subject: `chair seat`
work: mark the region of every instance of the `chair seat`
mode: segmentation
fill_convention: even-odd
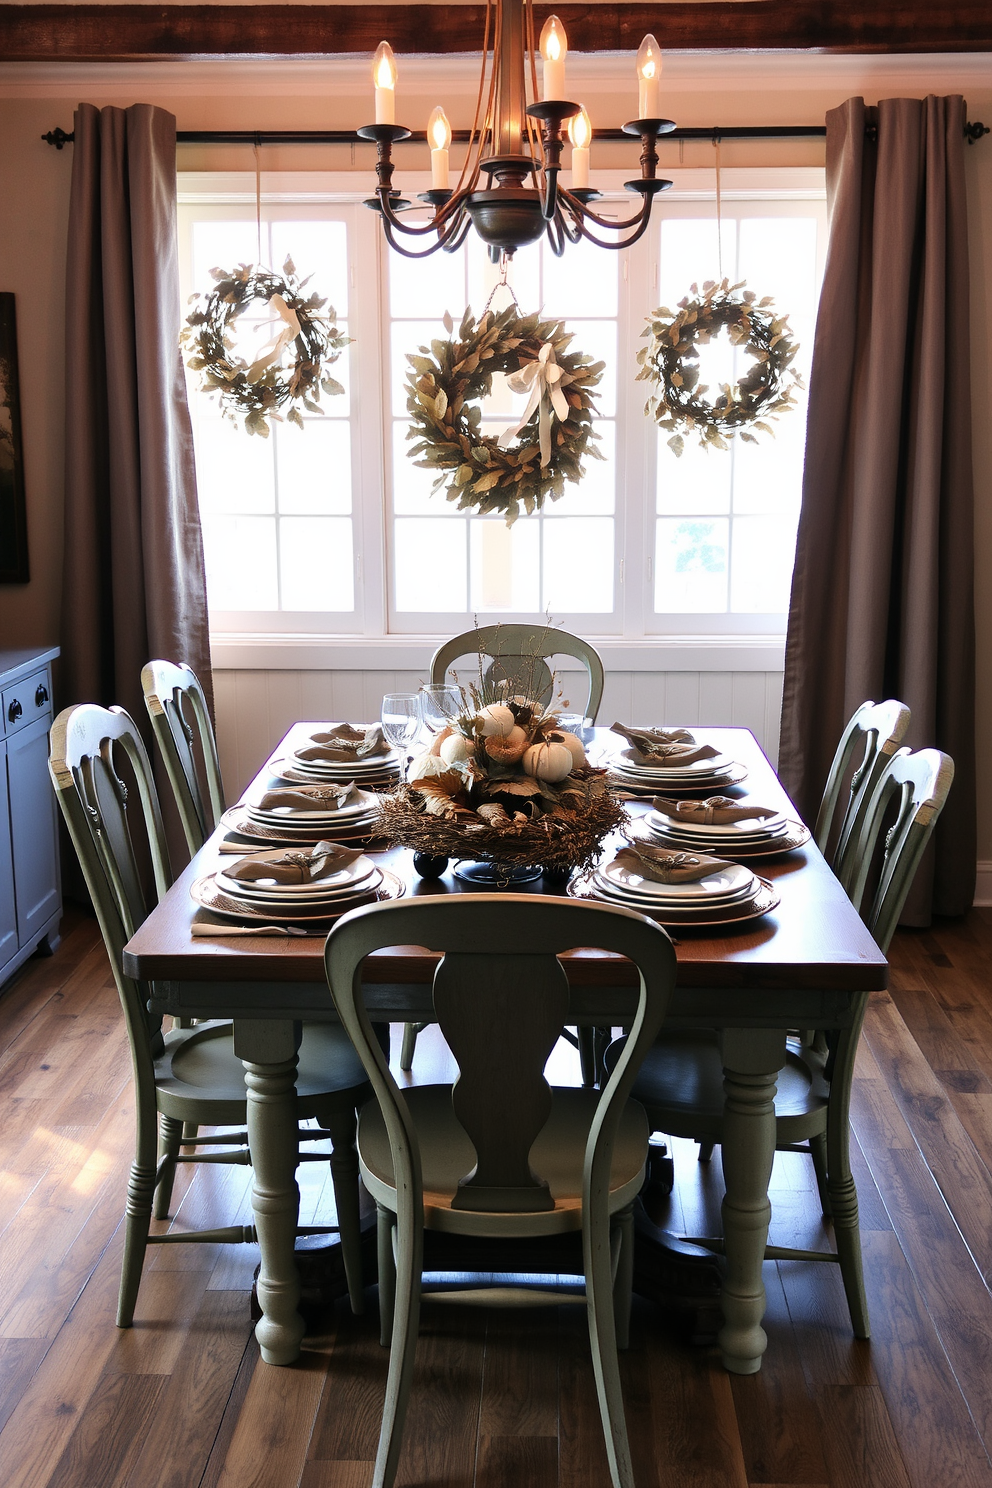
[[[654,1044],[642,1063],[631,1094],[651,1112],[653,1129],[666,1131],[672,1135],[719,1140],[724,1105],[723,1066],[717,1034],[702,1030],[666,1034]],[[799,1141],[824,1125],[829,1086],[820,1069],[822,1059],[810,1050],[801,1056],[790,1048],[778,1077],[775,1107],[779,1142]]]
[[[187,1030],[174,1030],[165,1037],[166,1051],[154,1063],[160,1110],[167,1115],[197,1120],[202,1124],[237,1124],[244,1121],[246,1096],[244,1064],[234,1051],[232,1023],[226,1021],[212,1021]],[[318,1114],[322,1103],[343,1093],[356,1105],[368,1083],[360,1060],[344,1030],[334,1022],[304,1024],[297,1079],[300,1120]]]
[[[449,1084],[409,1088],[404,1094],[418,1136],[422,1162],[426,1228],[460,1234],[530,1236],[582,1229],[581,1199],[584,1156],[589,1130],[599,1099],[599,1091],[554,1087],[552,1112],[532,1147],[531,1164],[548,1182],[555,1210],[526,1214],[482,1213],[450,1207],[460,1179],[471,1171],[476,1161],[473,1145],[453,1114]],[[631,1203],[643,1184],[649,1131],[646,1112],[631,1100],[622,1115],[612,1161],[609,1205],[611,1214]],[[386,1127],[378,1105],[372,1101],[359,1112],[358,1143],[362,1177],[375,1200],[395,1209],[394,1173]]]

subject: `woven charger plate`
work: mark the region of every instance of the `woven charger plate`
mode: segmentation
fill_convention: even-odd
[[[699,914],[678,915],[665,908],[654,909],[619,897],[608,897],[597,891],[589,874],[582,874],[569,883],[567,893],[570,897],[626,907],[645,914],[664,926],[682,930],[693,928],[707,929],[747,923],[763,916],[778,906],[780,900],[771,882],[758,878],[759,887],[754,899],[737,914],[714,907],[713,918]]]
[[[225,894],[218,888],[211,874],[195,881],[190,887],[190,897],[201,907],[225,919],[232,919],[248,925],[255,923],[326,924],[353,908],[368,904],[398,899],[406,893],[405,883],[391,871],[382,869],[382,883],[373,892],[358,894],[339,910],[318,912],[312,910],[296,911],[269,905],[261,906],[256,910]]]
[[[277,846],[305,846],[323,840],[342,842],[365,840],[372,835],[371,830],[376,818],[374,811],[366,818],[349,818],[330,830],[309,825],[298,828],[294,822],[292,831],[275,827],[268,827],[251,819],[245,809],[239,805],[226,810],[221,819],[221,825],[228,831]],[[291,825],[287,819],[287,828]]]

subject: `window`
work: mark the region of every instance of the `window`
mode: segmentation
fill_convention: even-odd
[[[306,430],[277,424],[269,441],[247,435],[222,418],[212,399],[190,392],[214,631],[368,636],[452,634],[480,619],[532,619],[547,613],[572,630],[603,637],[783,632],[801,490],[805,406],[775,423],[775,437],[707,454],[687,442],[679,459],[643,411],[648,385],[635,379],[644,317],[659,304],[675,305],[692,283],[724,274],[776,299],[801,344],[800,370],[808,368],[825,236],[822,171],[724,171],[721,242],[718,250],[712,173],[687,171],[659,205],[650,232],[630,251],[615,254],[584,244],[556,260],[545,246],[521,250],[508,278],[522,308],[565,319],[578,347],[605,362],[595,422],[604,461],[588,460],[586,480],[509,530],[500,518],[468,515],[431,490],[433,476],[407,458],[406,355],[440,334],[445,310],[457,320],[468,303],[478,316],[496,287],[498,272],[473,234],[459,252],[412,262],[388,250],[349,177],[269,177],[263,202],[262,257],[279,267],[288,253],[334,307],[339,325],[356,339],[336,366],[346,395],[324,400],[325,414],[305,416]],[[257,258],[254,194],[246,178],[184,177],[180,181],[181,262],[187,290],[210,288],[209,269]],[[500,386],[482,411],[487,430],[506,428],[523,401]],[[242,319],[238,342],[248,351],[269,339],[268,317],[262,307]],[[714,346],[710,372],[723,381],[733,376],[733,351]],[[607,210],[630,211],[615,183],[604,177]]]

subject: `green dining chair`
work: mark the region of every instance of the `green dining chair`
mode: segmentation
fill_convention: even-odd
[[[790,1037],[775,1099],[777,1151],[808,1151],[814,1163],[825,1218],[833,1218],[836,1252],[767,1246],[765,1258],[822,1261],[839,1263],[855,1336],[869,1338],[869,1322],[863,1279],[857,1195],[850,1164],[849,1108],[856,1052],[868,998],[867,992],[855,1002],[849,1025],[813,1039]],[[953,763],[947,755],[931,748],[911,755],[906,749],[888,759],[861,820],[854,850],[859,864],[851,894],[879,948],[886,952],[914,877],[953,780]],[[666,1033],[645,1056],[633,1086],[633,1094],[646,1108],[652,1130],[699,1141],[704,1155],[721,1142],[723,1127],[723,1072],[718,1036],[713,1032],[689,1030]],[[723,1242],[694,1237],[691,1243],[719,1251]],[[606,1052],[609,1067],[617,1045]],[[861,905],[871,895],[868,911]]]
[[[845,889],[849,891],[857,868],[856,844],[874,791],[887,764],[901,745],[910,723],[910,710],[903,702],[890,699],[880,703],[866,701],[854,713],[841,735],[828,775],[814,830],[815,840]]]
[[[675,979],[675,951],[662,927],[633,911],[554,898],[475,894],[405,901],[353,911],[337,922],[326,942],[325,963],[333,1003],[360,1055],[377,1098],[360,1112],[358,1142],[362,1175],[379,1212],[379,1282],[383,1335],[391,1349],[381,1431],[373,1478],[374,1488],[392,1488],[412,1377],[420,1305],[425,1229],[449,1236],[490,1237],[505,1243],[505,1270],[513,1271],[513,1243],[581,1231],[587,1312],[596,1385],[614,1488],[630,1488],[633,1482],[616,1352],[627,1340],[632,1274],[632,1204],[643,1182],[649,1134],[643,1111],[627,1098],[639,1062],[662,1024]],[[433,981],[434,1014],[459,1066],[456,1083],[399,1089],[370,1024],[362,996],[362,962],[372,952],[396,944],[421,946],[444,953]],[[624,1051],[604,1091],[549,1088],[543,1070],[562,1027],[570,1018],[570,989],[558,954],[578,946],[612,950],[633,960],[640,976],[637,1009]]]
[[[141,680],[146,708],[176,802],[190,855],[195,854],[217,826],[225,807],[225,797],[215,736],[202,687],[194,672],[187,665],[153,659],[142,669]]]
[[[531,700],[552,701],[554,680],[546,659],[565,654],[581,661],[587,675],[588,689],[584,705],[570,698],[567,710],[595,721],[602,698],[604,683],[604,668],[599,654],[591,644],[579,637],[547,625],[499,624],[465,632],[444,643],[433,655],[429,676],[433,685],[445,683],[448,672],[461,657],[473,656],[486,684],[509,680],[511,694],[521,694]]]
[[[256,1234],[250,1225],[151,1235],[150,1220],[167,1218],[178,1162],[248,1163],[245,1070],[234,1051],[232,1023],[215,1020],[164,1033],[161,1016],[148,1012],[149,987],[129,977],[123,969],[123,948],[171,883],[160,808],[146,751],[131,719],[123,710],[84,705],[62,711],[51,731],[50,773],[101,929],[120,998],[129,1039],[136,1104],[136,1138],[127,1196],[124,1253],[117,1316],[118,1327],[131,1326],[147,1245],[186,1242],[253,1242]],[[339,1226],[306,1227],[300,1234],[340,1232],[349,1296],[355,1313],[363,1309],[358,1171],[355,1138],[357,1108],[371,1093],[360,1062],[345,1032],[337,1024],[322,1022],[304,1026],[297,1082],[299,1121],[315,1120],[321,1129],[301,1128],[300,1140],[332,1139],[330,1166]],[[200,1126],[238,1129],[200,1136]],[[304,1160],[326,1161],[319,1153]]]

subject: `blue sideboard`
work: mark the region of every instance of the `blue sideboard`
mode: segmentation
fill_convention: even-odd
[[[0,986],[38,948],[51,952],[57,944],[62,909],[59,870],[56,802],[48,770],[49,734],[53,716],[51,666],[60,649],[0,649],[0,927]]]

